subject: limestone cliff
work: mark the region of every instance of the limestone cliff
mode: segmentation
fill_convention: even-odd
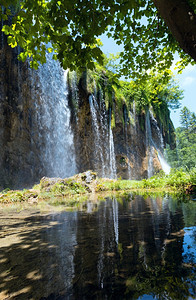
[[[2,34],[0,49],[0,146],[0,188],[11,187],[21,187],[25,185],[29,185],[36,181],[42,174],[42,165],[38,154],[40,151],[38,135],[38,126],[34,126],[36,122],[34,118],[34,102],[33,102],[31,75],[32,71],[28,68],[28,63],[22,63],[17,60],[17,56],[20,49],[16,48],[12,49],[6,45],[6,37]]]
[[[0,158],[0,188],[19,188],[31,186],[45,176],[55,176],[64,177],[90,169],[98,172],[99,176],[117,177],[137,179],[143,178],[148,176],[149,163],[154,172],[161,169],[157,150],[163,151],[160,139],[160,127],[151,113],[149,117],[153,146],[147,139],[148,132],[146,112],[142,110],[139,114],[135,112],[134,105],[128,109],[123,103],[121,108],[117,107],[115,96],[107,103],[105,90],[95,83],[89,90],[89,77],[86,72],[77,76],[69,73],[67,78],[67,72],[61,70],[57,63],[50,62],[45,66],[36,71],[30,69],[28,63],[22,63],[17,60],[19,48],[12,49],[6,45],[5,38],[2,34],[0,49]],[[164,142],[168,142],[170,135],[162,131]]]
[[[78,173],[89,169],[96,170],[100,176],[108,176],[107,170],[103,171],[102,165],[104,162],[106,169],[110,167],[109,162],[107,165],[107,158],[111,159],[108,153],[109,143],[109,120],[111,112],[110,107],[106,109],[104,90],[97,86],[93,88],[89,89],[89,80],[87,72],[78,77],[77,92],[76,98],[76,85],[73,93],[73,86],[72,84],[73,78],[70,74],[69,81],[69,101],[73,116],[71,124],[74,132],[74,140],[76,152],[76,161]],[[147,135],[151,134],[154,145],[152,145],[152,166],[153,170],[151,175],[162,169],[157,150],[163,153],[164,143],[168,141],[161,132],[158,123],[150,113],[150,127],[151,133],[149,133],[146,127],[146,114],[144,110],[140,114],[136,114],[134,107],[128,112],[124,104],[121,109],[117,108],[115,97],[113,97],[112,110],[113,117],[115,120],[115,124],[112,129],[114,145],[114,149],[116,162],[116,176],[125,179],[139,179],[148,177],[149,159],[149,151],[147,141]],[[96,109],[97,123],[100,137],[98,137],[93,127],[93,114],[91,110],[90,98],[92,94],[95,99],[97,107]],[[99,153],[96,157],[96,146],[102,153],[102,159]],[[77,98],[77,106],[74,100]]]

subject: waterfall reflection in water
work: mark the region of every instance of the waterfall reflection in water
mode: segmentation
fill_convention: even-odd
[[[113,199],[109,198],[99,203],[83,204],[82,211],[55,213],[51,215],[41,215],[33,211],[29,217],[25,216],[25,211],[18,213],[0,211],[0,224],[1,228],[0,245],[0,299],[116,299],[195,299],[196,295],[195,285],[196,281],[196,205],[194,201],[185,203],[169,198],[156,198],[128,195],[129,196]]]

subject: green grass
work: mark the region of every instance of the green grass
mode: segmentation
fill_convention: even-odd
[[[185,190],[191,186],[195,186],[196,184],[196,170],[193,170],[188,173],[181,170],[172,170],[170,174],[171,175],[165,175],[163,171],[154,176],[148,179],[144,179],[140,181],[132,180],[110,180],[106,181],[102,179],[99,180],[99,184],[97,186],[97,191],[103,191],[116,190],[114,191],[123,190],[146,189],[166,189],[175,191],[178,190],[181,192],[185,191]]]
[[[120,180],[122,179],[114,180],[108,180],[108,181],[103,179],[99,179],[99,181],[96,188],[96,192],[107,191],[114,191],[125,190],[138,189],[143,188],[143,186],[142,181],[130,180]]]
[[[40,182],[40,184],[33,187],[33,189],[27,190],[25,189],[20,191],[18,190],[14,191],[7,189],[0,193],[0,203],[24,202],[25,201],[33,202],[48,201],[54,206],[61,205],[73,206],[80,202],[80,199],[86,198],[85,195],[95,193],[119,191],[124,193],[130,191],[138,193],[161,192],[174,192],[184,194],[187,190],[191,190],[192,193],[196,193],[196,168],[188,173],[181,170],[172,170],[170,175],[166,175],[162,172],[148,179],[144,179],[140,181],[132,180],[122,180],[120,179],[116,180],[96,178],[95,173],[92,173],[94,177],[88,185],[86,181],[85,173],[78,174],[68,179],[57,179],[43,178]]]

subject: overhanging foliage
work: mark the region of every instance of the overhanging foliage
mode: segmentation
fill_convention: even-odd
[[[115,1],[111,0],[84,0],[80,1],[76,0],[62,0],[56,1],[34,0],[12,1],[2,0],[1,15],[5,22],[12,15],[12,25],[5,24],[3,28],[4,33],[8,35],[8,44],[12,47],[21,46],[24,50],[19,56],[22,61],[25,61],[27,57],[31,58],[30,66],[37,68],[39,64],[46,61],[45,53],[54,51],[53,59],[58,59],[64,69],[86,68],[93,69],[95,61],[102,63],[103,59],[100,42],[98,38],[104,33],[113,38],[117,44],[124,44],[124,49],[120,54],[120,72],[126,76],[131,76],[133,79],[145,74],[147,70],[152,70],[155,74],[156,70],[162,71],[171,66],[174,53],[178,51],[182,59],[182,64],[186,64],[191,61],[191,57],[184,53],[179,45],[176,41],[158,12],[152,0],[119,0]]]

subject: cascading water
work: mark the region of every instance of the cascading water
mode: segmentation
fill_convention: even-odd
[[[164,143],[162,134],[157,122],[157,121],[154,117],[152,112],[150,110],[149,114],[150,112],[150,117],[153,123],[156,128],[156,131],[158,135],[159,145],[153,145],[157,148],[155,149],[160,148],[161,150],[164,149]],[[154,142],[153,140],[153,144],[155,144]]]
[[[94,132],[95,137],[94,141],[95,145],[95,164],[96,172],[101,167],[101,174],[99,174],[103,177],[105,177],[105,169],[103,153],[101,144],[101,140],[99,126],[97,117],[98,105],[96,99],[94,95],[90,95],[89,98],[90,109],[92,117],[92,124]],[[100,165],[101,162],[101,166]]]
[[[37,71],[28,69],[28,61],[24,63],[16,61],[17,49],[13,50],[6,45],[6,39],[2,32],[1,39],[2,48],[0,54],[2,59],[0,88],[1,100],[0,110],[1,118],[0,144],[2,145],[0,155],[1,172],[0,177],[0,187],[27,187],[38,181],[43,176],[65,177],[70,176],[77,172],[81,172],[91,169],[98,171],[98,175],[112,178],[116,178],[116,174],[123,179],[139,179],[145,176],[144,163],[147,159],[145,154],[148,153],[149,177],[153,172],[153,155],[157,168],[161,168],[156,154],[160,149],[159,158],[162,168],[166,171],[157,135],[152,116],[146,120],[146,138],[143,129],[142,118],[138,115],[135,103],[131,103],[127,116],[131,118],[126,128],[122,119],[122,111],[117,101],[117,95],[112,99],[112,87],[105,77],[104,84],[97,80],[97,91],[93,93],[91,101],[91,112],[88,101],[88,97],[92,80],[90,72],[86,72],[75,77],[68,73],[69,77],[67,89],[67,73],[60,68],[59,63],[51,60],[52,55],[48,54],[47,63]],[[115,115],[115,128],[111,128],[111,111],[109,112],[107,104],[112,107],[112,116]],[[76,148],[77,171],[75,164],[74,144]],[[71,107],[71,127],[70,124],[70,114],[69,107]],[[153,145],[152,137],[158,148]],[[173,141],[168,134],[167,139]],[[173,133],[172,127],[169,133]],[[73,129],[74,137],[72,133],[71,128]],[[150,126],[152,124],[152,133]]]
[[[137,125],[136,120],[136,104],[134,100],[133,103],[133,113],[134,127],[134,131],[136,135],[136,123]]]
[[[170,172],[171,168],[165,160],[163,156],[161,154],[159,150],[158,153],[158,157],[162,168],[166,175],[168,175]]]
[[[96,91],[95,94],[89,96],[89,101],[92,118],[92,125],[94,133],[94,139],[95,149],[94,151],[95,155],[94,162],[95,170],[103,177],[107,176],[107,177],[115,179],[116,177],[116,162],[115,157],[114,146],[113,133],[111,127],[111,109],[109,112],[109,130],[107,123],[107,116],[100,110],[103,110],[99,106],[97,102],[96,95]],[[103,100],[101,95],[100,103],[103,105]]]
[[[124,111],[124,116],[125,128],[124,126],[125,134],[124,132],[125,138],[125,145],[126,149],[127,163],[128,179],[131,179],[132,177],[131,173],[131,169],[129,161],[129,151],[128,146],[129,144],[127,130],[127,122],[128,122],[127,118],[128,120],[127,116],[127,112],[124,107],[123,113]]]
[[[154,153],[153,147],[152,134],[150,122],[150,114],[148,109],[146,112],[146,121],[145,119],[146,125],[146,146],[147,150],[148,166],[148,177],[149,179],[152,175],[153,176],[154,169],[153,166],[153,151]]]
[[[147,110],[146,115],[146,145],[148,153],[148,178],[152,176],[154,171],[153,170],[153,158],[154,150],[155,148],[158,154],[158,158],[162,168],[165,173],[165,174],[169,174],[171,169],[170,167],[165,160],[161,152],[164,148],[164,144],[162,135],[159,127],[157,122],[152,113]],[[158,139],[160,143],[159,146],[158,144],[157,146],[152,137],[152,134],[150,120],[150,116],[156,128],[156,131],[158,135]]]
[[[162,168],[166,175],[167,173],[167,176],[170,172],[171,168],[168,164],[164,158],[163,154],[161,152],[162,150],[163,152],[164,147],[164,143],[162,134],[157,122],[157,121],[154,117],[152,113],[150,111],[151,119],[152,119],[154,124],[155,124],[157,133],[158,133],[158,137],[160,142],[160,144],[159,146],[155,144],[154,140],[153,142],[154,146],[156,149],[158,154],[158,158]],[[160,152],[160,148],[161,150]]]
[[[102,152],[104,155],[104,173],[106,177],[110,177],[113,178],[111,174],[110,165],[108,164],[110,161],[110,155],[108,147],[109,136],[108,125],[108,117],[102,90],[100,88],[98,95],[99,95],[100,111],[99,115],[100,119],[100,133],[102,137]]]
[[[52,60],[51,54],[48,54],[47,63],[39,68],[39,70],[32,77],[33,83],[37,89],[34,91],[36,100],[35,105],[37,122],[39,125],[39,139],[41,139],[41,159],[46,176],[65,177],[74,175],[76,173],[75,154],[73,139],[73,136],[70,125],[70,111],[68,105],[67,72],[62,69],[57,61]],[[37,91],[38,89],[38,94],[36,97]]]
[[[116,171],[116,160],[115,156],[114,145],[113,134],[111,126],[111,107],[109,110],[109,158],[110,166],[111,178],[116,179],[117,176]]]
[[[128,178],[130,181],[132,177],[130,164],[129,161],[129,157],[128,144],[128,140],[127,129],[127,125],[125,125],[125,135],[126,149],[126,153],[128,161],[127,162],[127,168],[128,174]]]

